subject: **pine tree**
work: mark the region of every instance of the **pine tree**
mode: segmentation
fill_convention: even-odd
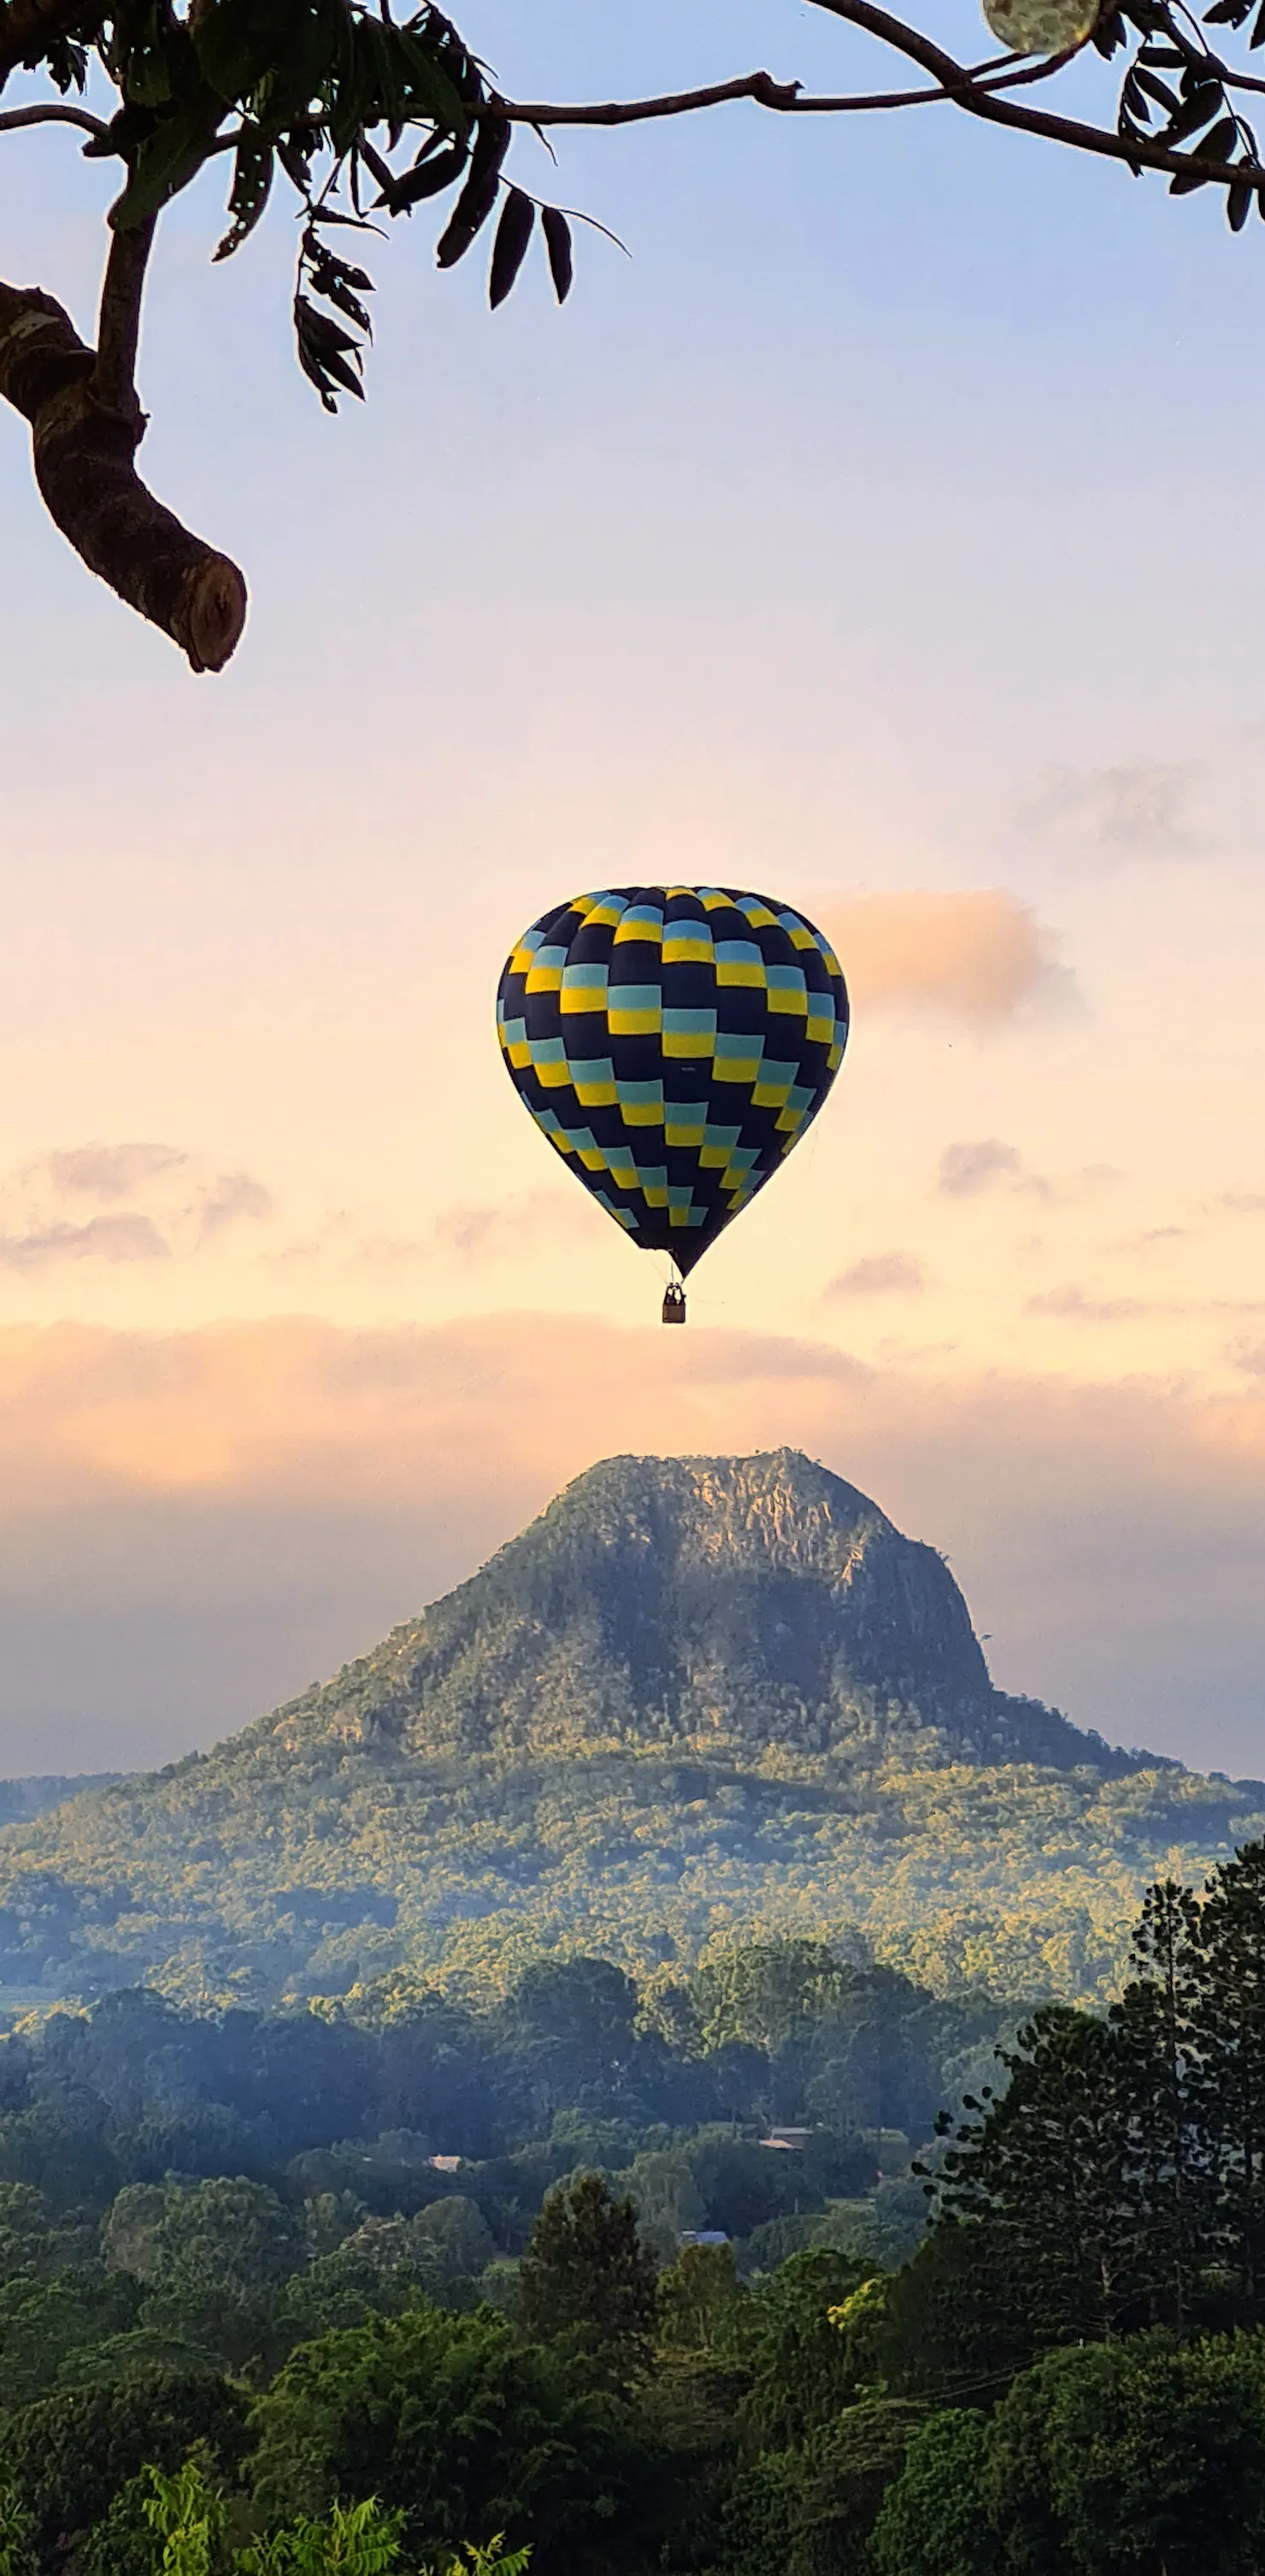
[[[1201,2284],[1218,2251],[1217,2163],[1210,2121],[1212,2101],[1200,2038],[1202,1947],[1201,1910],[1193,1891],[1170,1878],[1148,1889],[1130,1953],[1136,1976],[1109,2016],[1114,2042],[1117,2086],[1126,2121],[1125,2183],[1141,2265],[1140,2283],[1152,2319],[1182,2331],[1199,2309]]]
[[[1220,2255],[1234,2273],[1244,2313],[1254,2323],[1265,2314],[1265,1841],[1245,1845],[1230,1862],[1221,1865],[1210,1880],[1201,1918],[1197,2031],[1206,2085],[1210,2153],[1216,2158],[1220,2181]]]
[[[1108,2340],[1128,2321],[1145,2280],[1136,2197],[1130,2186],[1132,2114],[1126,2063],[1111,2024],[1065,2007],[1043,2007],[1020,2033],[1016,2050],[1002,2055],[1011,2080],[1002,2098],[988,2105],[966,2096],[966,2107],[983,2116],[962,2126],[944,2163],[938,2197],[943,2217],[984,2220],[992,2230],[999,2274],[1012,2283],[1026,2315],[1035,2349],[1062,2342]]]
[[[649,2356],[656,2319],[656,2272],[653,2260],[639,2239],[635,2209],[630,2199],[614,2199],[602,2175],[591,2171],[548,2193],[537,2218],[520,2274],[522,2322],[533,2337],[572,2333],[597,2355],[605,2355],[622,2373],[637,2369]]]

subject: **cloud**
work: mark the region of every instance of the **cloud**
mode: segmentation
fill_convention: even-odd
[[[928,1284],[924,1266],[914,1255],[897,1250],[864,1257],[831,1280],[823,1292],[827,1299],[923,1293]]]
[[[541,1190],[495,1205],[459,1204],[441,1212],[434,1222],[433,1236],[435,1247],[469,1262],[507,1259],[568,1236],[592,1239],[596,1210],[575,1189],[567,1192]]]
[[[156,1143],[134,1142],[111,1145],[98,1141],[72,1149],[52,1149],[24,1166],[21,1177],[29,1183],[44,1180],[57,1198],[89,1197],[108,1202],[144,1193],[148,1185],[188,1166],[191,1157],[178,1148]]]
[[[169,1258],[170,1246],[149,1217],[137,1212],[122,1212],[111,1215],[100,1215],[79,1226],[63,1223],[19,1234],[0,1234],[0,1265],[15,1268],[35,1268],[55,1261],[97,1258],[112,1263],[144,1262]]]
[[[1210,1204],[1232,1214],[1265,1214],[1265,1192],[1253,1192],[1236,1190],[1222,1193]]]
[[[1025,1176],[1025,1166],[1017,1149],[997,1138],[979,1140],[959,1140],[944,1148],[938,1168],[937,1187],[941,1194],[956,1197],[974,1196],[998,1187],[1022,1186]]]
[[[1252,1344],[1240,1343],[1231,1347],[1226,1355],[1232,1365],[1249,1376],[1265,1379],[1265,1343]]]
[[[197,1194],[190,1211],[196,1218],[201,1239],[206,1240],[236,1222],[264,1222],[274,1214],[275,1204],[272,1194],[260,1181],[246,1171],[226,1171],[218,1174]]]
[[[1152,762],[1104,766],[1077,771],[1064,768],[1048,770],[1038,793],[1019,818],[1024,824],[1125,856],[1140,854],[1187,855],[1204,846],[1204,836],[1190,824],[1187,813],[1189,794],[1199,773],[1197,764]]]
[[[1069,1284],[1027,1298],[1024,1311],[1029,1314],[1053,1316],[1065,1320],[1089,1323],[1111,1323],[1137,1320],[1152,1310],[1146,1302],[1135,1298],[1093,1298],[1078,1284]]]
[[[1069,971],[1058,963],[1053,937],[1017,897],[996,889],[947,893],[919,890],[838,900],[824,908],[824,924],[838,951],[853,1000],[860,1013],[899,1008],[930,1012],[964,1020],[982,1030],[1011,1021],[1025,1005],[1066,1006],[1075,989]]]
[[[139,1141],[111,1144],[98,1140],[80,1146],[48,1149],[0,1179],[0,1267],[31,1269],[93,1258],[113,1263],[154,1261],[194,1252],[235,1224],[264,1222],[274,1213],[272,1195],[258,1179],[243,1170],[216,1170],[203,1158],[171,1145]],[[94,1202],[101,1213],[85,1215]]]
[[[34,1731],[44,1767],[166,1757],[256,1714],[365,1647],[471,1570],[590,1462],[621,1451],[704,1454],[800,1445],[871,1494],[902,1528],[947,1550],[1004,1686],[1048,1697],[1113,1736],[1260,1774],[1260,1674],[1265,1662],[1265,1380],[1235,1396],[1199,1397],[1168,1380],[1105,1384],[1014,1373],[861,1366],[830,1343],[708,1330],[620,1329],[581,1315],[504,1314],[440,1326],[351,1331],[299,1316],[164,1335],[61,1326],[0,1331],[0,1765],[29,1769]]]
[[[525,1255],[600,1242],[608,1219],[574,1182],[566,1191],[543,1190],[512,1197],[498,1204],[460,1203],[441,1210],[426,1233],[415,1236],[390,1236],[374,1231],[364,1214],[344,1209],[330,1214],[312,1236],[281,1245],[267,1257],[280,1270],[333,1263],[346,1270],[456,1263],[467,1269],[523,1260]]]
[[[1065,1204],[1086,1198],[1122,1176],[1115,1166],[1103,1164],[1082,1167],[1078,1172],[1053,1178],[1031,1169],[1015,1146],[996,1138],[952,1141],[943,1151],[937,1170],[935,1187],[941,1195],[962,1198],[978,1196],[994,1191],[1006,1191],[1032,1197],[1051,1204]]]

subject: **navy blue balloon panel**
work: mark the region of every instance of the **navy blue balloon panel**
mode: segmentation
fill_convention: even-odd
[[[586,1188],[639,1247],[668,1252],[685,1275],[777,1169],[819,1111],[842,1060],[848,1032],[848,999],[839,963],[827,939],[797,912],[755,894],[715,888],[649,887],[585,894],[545,914],[524,934],[505,965],[497,998],[498,1035],[511,1077],[533,1117]]]

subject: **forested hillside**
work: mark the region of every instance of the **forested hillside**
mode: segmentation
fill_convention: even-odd
[[[947,2001],[803,1942],[729,1949],[702,1970],[642,1986],[596,1957],[537,1963],[502,2000],[476,2011],[436,1992],[354,2016],[339,2007],[198,2018],[141,1989],[0,2039],[0,2562],[10,2576],[689,2576],[1249,2576],[1265,2562],[1265,2186],[1259,2144],[1265,2077],[1265,1843],[1221,1865],[1206,1891],[1156,1884],[1134,1929],[1131,1980],[1108,2013],[1044,2006],[1017,2028],[990,2002]]]
[[[142,1976],[193,2003],[341,1994],[436,1973],[502,1992],[541,1950],[595,1949],[634,1966],[695,1959],[736,1932],[820,1934],[945,1987],[987,1982],[1004,1995],[1094,1995],[1118,1980],[1137,1892],[1158,1870],[1197,1875],[1265,1820],[1265,1792],[1110,1748],[1051,1710],[995,1692],[962,1595],[936,1550],[907,1539],[856,1489],[792,1451],[741,1460],[613,1459],[582,1477],[478,1575],[328,1682],[204,1755],[94,1794],[0,1837],[0,1978],[11,2010],[56,1994],[92,1995]]]

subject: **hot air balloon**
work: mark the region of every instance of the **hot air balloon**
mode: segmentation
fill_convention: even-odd
[[[524,933],[505,964],[498,991],[497,1030],[510,1076],[534,1119],[578,1178],[637,1247],[669,1254],[678,1274],[663,1299],[663,1321],[685,1322],[684,1277],[772,1175],[818,1113],[839,1068],[848,1032],[848,999],[840,967],[828,940],[797,912],[756,894],[721,887],[631,887],[579,896],[547,912]]]

